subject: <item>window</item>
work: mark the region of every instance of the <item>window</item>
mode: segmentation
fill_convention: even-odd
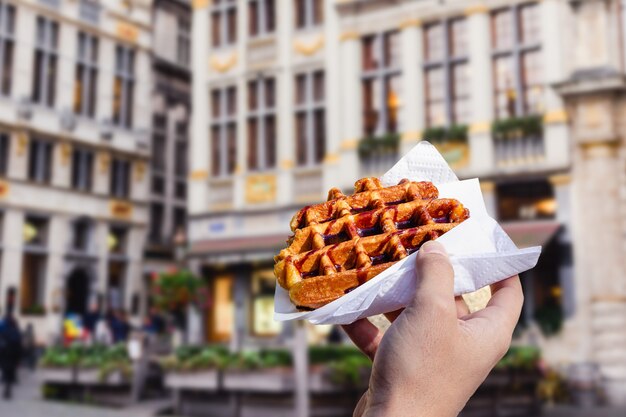
[[[190,22],[187,17],[179,16],[178,19],[177,44],[177,63],[185,67],[189,66],[190,60]]]
[[[22,273],[20,290],[21,294],[20,299],[20,306],[22,314],[28,315],[35,314],[43,314],[45,309],[45,295],[46,255],[37,253],[31,253],[27,252],[23,254],[22,265]]]
[[[498,216],[499,220],[506,221],[529,220],[550,219],[555,219],[557,206],[553,188],[547,181],[534,181],[530,182],[503,184],[498,186],[497,190],[498,204]]]
[[[98,73],[98,41],[97,37],[83,32],[78,32],[78,46],[74,93],[74,113],[94,118],[95,117]]]
[[[52,151],[53,147],[52,143],[41,139],[31,138],[29,149],[29,161],[28,174],[30,180],[40,183],[49,184],[52,176]]]
[[[72,156],[72,186],[75,190],[82,191],[91,191],[92,185],[94,155],[92,151],[79,148],[74,148]]]
[[[187,220],[186,210],[182,207],[175,207],[173,213],[173,230],[175,234],[178,230],[185,230],[186,228],[186,218]]]
[[[131,165],[130,161],[114,158],[111,165],[110,190],[112,196],[119,198],[128,198],[130,194],[130,174]]]
[[[150,207],[150,219],[149,242],[157,244],[162,242],[163,238],[162,234],[162,230],[164,219],[164,209],[163,204],[159,203],[152,203]]]
[[[232,174],[235,170],[236,160],[237,124],[237,92],[235,86],[225,88],[212,90],[211,97],[211,104],[212,120],[211,125],[212,159],[212,172],[214,176],[223,176]]]
[[[212,39],[212,46],[217,47],[231,45],[237,42],[237,0],[215,0],[213,2],[211,15]]]
[[[91,224],[89,220],[85,218],[82,218],[75,221],[72,226],[72,234],[73,238],[72,243],[72,249],[76,251],[83,252],[87,252],[89,248],[89,245],[91,233]]]
[[[126,249],[128,231],[126,228],[117,226],[111,226],[109,230],[108,241],[108,249],[110,254],[117,254],[121,255],[125,253]]]
[[[179,122],[176,126],[175,167],[176,182],[175,187],[175,197],[181,199],[185,199],[187,195],[186,191],[188,164],[188,122]]]
[[[8,167],[10,152],[10,136],[6,133],[0,133],[0,176],[6,176],[8,173]]]
[[[116,56],[115,73],[113,93],[113,121],[115,125],[126,128],[132,127],[134,82],[134,50],[125,46],[117,45],[116,50]]]
[[[276,162],[276,101],[275,80],[272,78],[262,78],[248,82],[248,121],[247,125],[248,131],[248,166],[250,170],[262,170],[274,167]]]
[[[153,173],[164,173],[166,167],[165,158],[167,150],[167,119],[165,115],[159,114],[155,114],[153,117],[153,136],[152,155],[151,166],[152,164]]]
[[[252,37],[270,33],[274,31],[275,27],[275,11],[274,0],[249,0],[249,15],[248,19],[249,27],[249,33]]]
[[[362,42],[363,51],[362,68],[363,126],[364,133],[369,136],[387,133],[397,133],[399,129],[399,110],[401,102],[400,95],[401,88],[400,83],[401,77],[399,49],[399,34],[394,31],[365,37]]]
[[[14,37],[15,19],[16,10],[14,6],[0,1],[0,92],[4,95],[10,95],[12,82],[13,58],[13,53],[15,41]]]
[[[308,165],[322,162],[325,154],[325,117],[324,100],[325,98],[324,71],[316,71],[297,75],[295,81],[295,129],[297,161],[299,165]]]
[[[252,275],[251,291],[252,295],[252,321],[251,325],[254,335],[259,336],[275,336],[281,333],[282,327],[282,323],[278,322],[273,319],[274,304],[273,304],[276,281],[273,277],[272,270],[263,269],[254,271]]]
[[[303,29],[317,26],[323,23],[324,17],[324,0],[295,0],[295,27],[298,29]]]
[[[428,127],[434,127],[455,124],[466,124],[469,120],[468,52],[467,37],[467,24],[465,18],[457,18],[425,26],[425,62],[424,66],[425,76],[425,94],[426,120]]]
[[[47,246],[48,234],[48,218],[32,215],[25,216],[23,227],[23,239],[24,247],[31,248],[41,248]]]
[[[33,90],[32,97],[34,102],[45,105],[50,107],[54,106],[56,90],[56,79],[58,55],[58,23],[38,15],[37,24],[35,46],[35,58],[33,76]]]
[[[542,109],[542,95],[543,95],[539,13],[537,4],[531,3],[498,10],[492,13],[491,18],[493,57],[495,108],[497,118],[517,117],[530,114],[540,113]]]

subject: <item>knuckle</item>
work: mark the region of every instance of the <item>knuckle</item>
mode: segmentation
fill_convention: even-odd
[[[435,253],[427,253],[417,258],[417,267],[426,273],[449,274],[453,274],[452,266],[447,256],[443,254]]]

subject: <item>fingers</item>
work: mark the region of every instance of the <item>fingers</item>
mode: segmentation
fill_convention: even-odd
[[[464,297],[459,296],[455,298],[455,302],[457,314],[458,319],[468,315],[469,313],[469,309],[463,298]]]
[[[433,241],[429,241],[422,246],[418,254],[416,262],[417,282],[417,287],[415,297],[412,304],[414,306],[423,306],[424,308],[435,305],[444,305],[453,312],[455,308],[454,305],[454,273],[445,248],[440,243]]]
[[[387,313],[384,314],[385,316],[389,321],[389,322],[393,323],[397,318],[404,310],[403,308],[401,309]]]
[[[343,325],[342,327],[349,337],[359,349],[371,359],[373,360],[379,344],[382,338],[382,334],[377,327],[366,319],[361,319],[349,325]]]

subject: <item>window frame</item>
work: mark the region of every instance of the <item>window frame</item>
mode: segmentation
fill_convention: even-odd
[[[176,56],[178,64],[185,67],[189,67],[191,55],[191,23],[190,18],[187,16],[177,15],[177,49]]]
[[[81,83],[80,100],[76,102],[76,91],[75,93],[74,110],[75,114],[93,119],[96,117],[98,88],[98,77],[99,73],[98,60],[100,50],[99,39],[96,35],[80,30],[77,35],[76,74],[75,83],[77,83],[78,74],[81,67],[83,71],[80,83]],[[81,38],[84,39],[84,46],[82,56],[81,53]],[[75,84],[75,89],[77,88],[77,84]],[[93,86],[93,95],[91,90]]]
[[[0,1],[0,93],[4,96],[10,96],[13,78],[13,63],[15,47],[15,23],[17,16],[17,9],[14,5],[5,1]],[[7,45],[11,45],[9,57],[7,50]],[[5,73],[5,69],[9,70],[8,77]],[[12,20],[8,20],[9,13]],[[9,68],[4,68],[6,63]]]
[[[212,26],[214,17],[217,16],[220,21],[220,26],[219,41],[217,41],[213,35],[212,31],[210,35],[211,39],[210,43],[213,48],[223,48],[235,45],[238,40],[238,28],[239,24],[238,19],[238,4],[237,0],[223,0],[219,2],[215,2],[211,5],[210,18],[211,24]],[[229,14],[230,12],[234,12],[235,16],[235,22],[234,39],[229,38],[230,29]]]
[[[277,18],[276,0],[247,0],[248,10],[248,34],[250,38],[258,38],[268,36],[276,32],[276,16]],[[255,25],[256,31],[253,32],[252,7],[255,2],[257,8]],[[268,10],[270,1],[273,5],[273,10]]]
[[[430,22],[423,27],[424,41],[424,61],[423,65],[424,79],[424,89],[425,125],[430,128],[434,127],[449,126],[457,124],[461,124],[455,114],[454,103],[455,99],[454,90],[455,83],[453,70],[456,66],[465,65],[469,65],[469,50],[467,50],[463,56],[453,56],[451,44],[452,38],[451,32],[455,22],[460,21],[464,21],[466,26],[468,24],[467,19],[462,16],[457,16]],[[441,125],[431,124],[429,116],[429,100],[428,72],[440,68],[442,69],[444,81],[444,94],[443,92],[445,122]],[[428,47],[428,39],[427,32],[429,28],[437,25],[441,25],[442,31],[442,47],[441,58],[437,60],[430,60],[427,55]]]
[[[323,161],[326,145],[327,134],[326,129],[326,75],[324,69],[316,69],[294,74],[294,92],[296,93],[294,97],[294,125],[296,129],[295,135],[296,141],[296,161],[299,166],[315,166],[321,164]],[[299,115],[304,115],[305,119],[305,136],[304,141],[306,145],[304,151],[305,161],[301,163],[297,150],[300,142],[297,119]],[[316,112],[321,110],[323,112],[324,124],[322,135],[323,140],[321,158],[317,161],[318,149],[320,145],[317,140],[318,134],[316,127],[315,118]],[[315,96],[315,78],[320,73],[322,77],[324,93],[322,99],[316,100]],[[298,103],[297,93],[299,77],[304,77],[305,90],[302,102]]]
[[[363,58],[361,61],[361,92],[363,92],[365,82],[370,81],[378,81],[381,95],[381,97],[386,98],[388,91],[387,80],[392,79],[396,76],[402,77],[402,66],[399,62],[392,66],[389,66],[384,63],[373,69],[367,69],[363,67]],[[364,51],[366,39],[373,38],[374,46],[377,50],[377,55],[383,59],[387,56],[385,46],[385,37],[394,34],[400,37],[400,31],[394,29],[370,34],[361,38],[361,50]],[[379,110],[380,116],[377,121],[377,125],[374,131],[373,135],[377,136],[389,133],[398,133],[400,130],[398,125],[397,132],[387,132],[387,126],[389,118],[388,105],[384,102]],[[365,116],[365,97],[361,97],[363,118]],[[363,134],[366,135],[365,127],[365,123],[362,124]],[[401,87],[398,91],[402,91]]]
[[[499,120],[498,110],[498,91],[496,85],[495,63],[497,59],[510,56],[512,60],[515,92],[514,113],[507,117],[519,117],[533,113],[526,111],[526,96],[525,98],[526,87],[523,80],[523,66],[522,57],[526,54],[532,52],[539,52],[543,49],[541,39],[534,43],[526,44],[522,38],[521,27],[521,19],[522,15],[521,10],[525,7],[539,7],[538,2],[525,2],[495,9],[490,12],[490,26],[491,60],[492,76],[494,80],[494,84],[492,93],[494,100],[494,117]],[[496,37],[496,31],[494,19],[495,15],[502,12],[507,12],[511,14],[512,25],[511,29],[512,35],[512,44],[507,48],[497,48],[495,41]]]
[[[211,121],[209,129],[210,131],[210,148],[212,153],[217,148],[219,162],[219,166],[217,172],[215,166],[212,166],[212,176],[216,178],[221,178],[228,177],[234,174],[237,162],[237,139],[239,128],[237,120],[238,94],[238,90],[236,85],[228,85],[210,89],[211,98],[215,94],[219,94],[219,108],[217,118],[215,115],[215,110],[213,100],[211,99]],[[229,155],[228,131],[230,127],[234,127],[235,131],[235,160],[231,171],[229,167]],[[235,111],[229,115],[228,106],[228,97],[229,91],[234,91]],[[218,129],[219,143],[215,147],[213,133],[214,129]]]
[[[94,152],[90,149],[79,147],[74,147],[72,150],[72,162],[71,185],[74,190],[82,192],[91,192],[93,185],[94,161],[95,159]],[[78,169],[75,165],[78,159],[79,165]],[[75,183],[75,173],[79,181]],[[75,169],[80,171],[76,174]]]
[[[34,53],[34,65],[32,91],[32,101],[37,104],[52,108],[54,107],[56,99],[56,87],[58,75],[58,64],[59,58],[58,49],[58,45],[60,34],[60,26],[57,21],[42,15],[37,15],[36,19],[35,32],[36,30]],[[44,42],[40,42],[40,29],[39,22],[42,22],[43,27],[41,37]],[[54,72],[54,80],[49,79],[50,75],[48,71],[52,68]],[[39,66],[37,66],[37,55],[41,53],[41,61]],[[52,37],[53,32],[56,32],[56,36]]]
[[[250,165],[251,157],[249,154],[247,166],[250,171],[257,172],[276,168],[276,145],[278,138],[277,128],[278,124],[277,105],[277,77],[273,76],[268,76],[247,80],[248,95],[247,112],[247,131],[252,120],[256,120],[256,157],[255,168]],[[274,117],[274,152],[273,159],[268,150],[268,143],[269,139],[266,134],[266,124],[265,122],[267,117]],[[273,87],[273,95],[274,99],[273,106],[268,107],[266,103],[266,84],[271,80]],[[251,88],[256,89],[256,100],[257,104],[255,109],[250,109],[250,94]],[[250,142],[248,142],[248,153],[250,151]],[[248,141],[252,139],[248,134]]]
[[[115,198],[122,199],[130,199],[131,195],[131,180],[132,172],[131,174],[132,166],[131,161],[127,159],[118,157],[113,157],[111,161],[110,176],[110,195]]]
[[[186,120],[176,122],[175,132],[174,170],[175,185],[174,190],[174,199],[186,200],[187,194],[187,177],[189,169],[189,142],[188,138],[189,134],[189,122]],[[179,195],[179,190],[184,189],[184,196]],[[181,156],[181,146],[184,150]],[[184,165],[181,167],[181,163]]]
[[[325,5],[323,0],[294,0],[294,27],[297,32],[320,27],[324,24],[324,7]],[[315,9],[315,3],[321,2],[321,15],[318,21],[316,18]],[[298,19],[299,9],[302,5],[304,8],[303,14],[304,18],[304,22],[300,25]]]
[[[28,180],[29,180],[35,183],[47,185],[51,183],[53,174],[53,161],[54,143],[49,140],[37,137],[31,137],[29,143],[28,174]],[[36,152],[35,161],[33,161],[32,152]],[[34,162],[35,165],[30,165]]]
[[[0,177],[4,177],[8,176],[9,170],[9,165],[11,150],[11,136],[9,132],[0,131]]]
[[[135,75],[134,77],[136,59],[134,47],[121,44],[117,44],[115,50],[115,63],[114,72],[112,121],[115,126],[127,129],[131,129],[133,125],[133,108],[135,88]],[[115,85],[118,78],[121,84],[119,111],[116,111]],[[130,103],[127,102],[130,98]]]

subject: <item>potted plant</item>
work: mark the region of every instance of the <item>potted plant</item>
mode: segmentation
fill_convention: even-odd
[[[281,349],[266,349],[257,351],[249,350],[240,352],[231,356],[224,370],[223,379],[223,384],[224,388],[228,389],[253,392],[284,392],[293,390],[294,380],[291,352]]]
[[[38,377],[44,384],[55,383],[70,383],[74,381],[75,377],[75,370],[80,358],[80,351],[78,347],[70,347],[54,346],[47,349],[40,360],[39,365]]]
[[[371,360],[364,355],[357,349],[351,346],[337,345],[330,345],[326,346],[313,346],[309,348],[310,373],[309,374],[309,385],[312,392],[320,393],[327,392],[335,392],[340,389],[345,390],[359,390],[367,387],[371,370]]]
[[[225,366],[228,356],[226,349],[220,346],[210,346],[202,348],[186,347],[182,347],[177,350],[174,355],[165,358],[160,361],[161,365],[166,371],[165,386],[175,389],[200,389],[215,390],[219,388],[220,382],[220,370]]]

